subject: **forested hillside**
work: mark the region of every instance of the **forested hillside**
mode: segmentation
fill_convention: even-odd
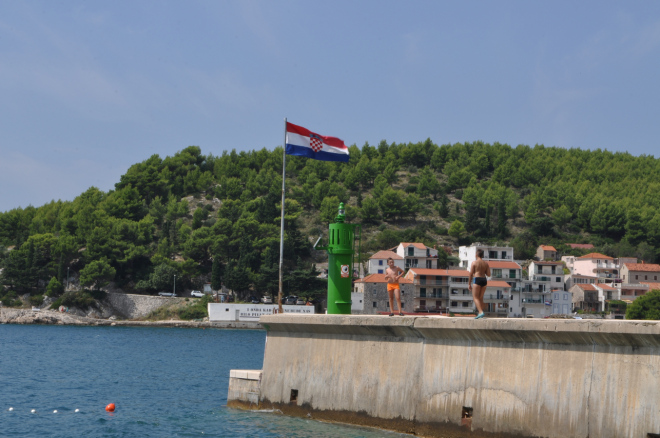
[[[420,241],[429,244],[467,244],[472,241],[510,243],[515,249],[517,258],[531,258],[539,242],[560,246],[566,242],[590,242],[611,256],[633,255],[654,263],[660,249],[660,159],[601,151],[472,143],[436,146],[429,140],[420,143],[350,146],[350,163],[323,162],[287,156],[285,248],[285,292],[306,295],[325,288],[316,281],[313,265],[324,254],[313,254],[312,244],[335,216],[339,201],[347,203],[348,221],[363,224],[363,254],[395,246],[401,241]],[[276,293],[278,284],[282,149],[203,155],[199,147],[191,146],[168,158],[154,156],[129,168],[110,193],[91,187],[71,202],[54,201],[41,207],[19,208],[0,214],[0,299],[8,306],[17,293],[60,295],[68,272],[92,289],[110,281],[126,291],[148,293],[170,288],[175,274],[178,288],[197,287],[209,280],[218,288],[220,282],[240,292]]]

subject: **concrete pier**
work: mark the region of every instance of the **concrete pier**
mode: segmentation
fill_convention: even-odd
[[[432,437],[485,436],[655,438],[660,436],[660,321],[496,319],[476,320],[459,318],[328,315],[284,315],[263,316],[260,321],[268,333],[261,381],[253,384],[251,391],[258,393],[259,403],[241,401],[230,385],[229,405],[249,408],[278,409],[287,414],[376,427]]]

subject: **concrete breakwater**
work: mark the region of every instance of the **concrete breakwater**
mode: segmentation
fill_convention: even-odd
[[[263,316],[260,321],[268,333],[263,368],[256,373],[234,373],[230,378],[228,406],[280,410],[285,414],[371,426],[428,436],[629,437],[657,437],[660,432],[660,321],[611,321],[490,319],[477,321],[457,318],[320,315],[284,315]],[[241,388],[250,393],[240,395]]]

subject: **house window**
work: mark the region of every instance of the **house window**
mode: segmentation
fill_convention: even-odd
[[[432,269],[432,260],[427,260],[426,263],[426,268],[428,269]]]
[[[412,247],[408,247],[408,256],[412,257],[413,255],[414,257],[414,247],[410,246]]]
[[[502,259],[506,259],[507,258],[506,251],[502,251],[501,253],[501,257]]]
[[[377,308],[377,302],[373,302],[373,308]]]
[[[558,283],[561,282],[561,278],[560,277],[556,277],[556,280],[554,280]]]
[[[384,273],[382,269],[379,269],[378,272],[378,274],[383,274]]]
[[[638,275],[635,275],[635,280],[638,280]]]
[[[421,275],[420,278],[420,284],[425,285],[426,283],[426,277],[425,275]]]
[[[381,266],[383,265],[383,260],[378,260],[378,265]]]
[[[450,305],[453,307],[457,307],[458,305],[456,301],[452,301]]]
[[[470,307],[470,302],[466,301],[462,303],[462,307],[464,307],[465,308]]]
[[[420,300],[420,306],[426,306],[426,300]]]
[[[648,279],[646,274],[645,276],[645,280],[647,280]]]
[[[426,296],[426,288],[420,288],[420,297],[425,298]]]
[[[493,259],[497,259],[497,251],[489,251],[488,254],[488,258]]]
[[[515,280],[516,276],[516,271],[515,269],[511,269],[509,273],[509,278],[514,278]]]

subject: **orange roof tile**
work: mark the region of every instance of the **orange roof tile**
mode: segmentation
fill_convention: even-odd
[[[399,255],[392,251],[386,250],[381,250],[376,253],[369,258],[372,259],[386,259],[391,257],[394,260],[403,260],[403,257],[399,256]]]
[[[469,272],[466,270],[437,269],[421,268],[410,268],[409,272],[411,271],[419,275],[444,276],[469,277]]]
[[[498,280],[491,280],[487,282],[487,287],[500,287],[509,288],[512,286],[510,285],[504,281]]]
[[[565,264],[563,262],[555,261],[535,261],[532,263],[539,265],[537,264],[550,265],[561,265]]]
[[[354,281],[361,283],[389,283],[385,278],[385,274],[379,274],[371,274],[361,279]],[[412,281],[402,277],[398,280],[400,284],[411,284]]]
[[[649,290],[660,290],[660,282],[640,282],[640,284],[648,285],[649,286]]]
[[[595,291],[596,291],[596,288],[591,284],[577,284],[575,285],[582,289],[584,290]]]
[[[655,272],[660,272],[660,265],[658,264],[635,263],[626,263],[624,264],[628,269],[630,271]]]
[[[558,251],[552,246],[544,245],[540,245],[541,248],[545,251]]]
[[[519,264],[515,262],[503,261],[489,261],[487,262],[492,270],[493,268],[497,269],[522,269],[520,265]]]
[[[425,250],[427,247],[425,244],[421,243],[419,243],[401,242],[400,245],[403,245],[405,249],[405,247],[413,246],[419,249]]]
[[[590,253],[583,256],[577,258],[579,259],[604,259],[613,260],[613,258],[603,254],[599,253]]]
[[[616,290],[616,288],[609,285],[610,284],[604,283],[599,283],[595,285],[604,290]]]

